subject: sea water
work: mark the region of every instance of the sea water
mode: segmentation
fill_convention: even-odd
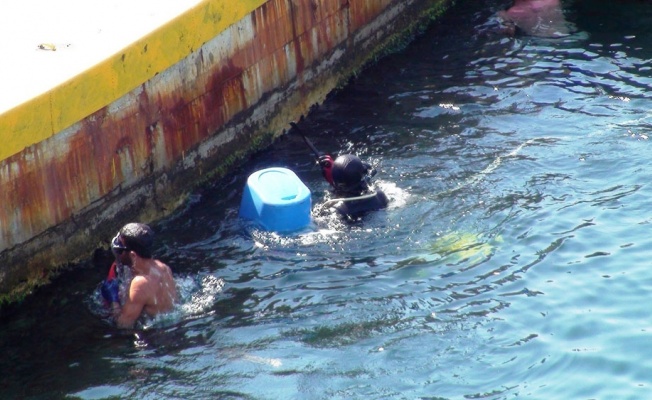
[[[371,66],[311,113],[299,125],[320,150],[332,154],[355,153],[376,167],[375,184],[387,191],[391,206],[349,223],[319,212],[308,231],[284,235],[258,230],[238,220],[238,204],[248,174],[274,165],[292,169],[312,191],[314,208],[331,195],[303,139],[292,132],[225,178],[203,187],[172,217],[152,224],[158,234],[155,254],[173,268],[183,299],[175,313],[141,325],[137,331],[121,332],[99,317],[92,307],[96,286],[106,272],[84,266],[65,274],[2,317],[0,392],[3,398],[276,399],[576,399],[647,398],[652,388],[652,322],[647,301],[652,287],[650,262],[652,178],[650,130],[652,102],[652,8],[644,1],[570,1],[562,4],[571,34],[557,38],[505,35],[495,14],[510,5],[508,1],[460,2],[407,47]]]

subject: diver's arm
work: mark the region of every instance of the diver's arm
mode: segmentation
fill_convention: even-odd
[[[334,187],[334,183],[332,175],[333,159],[330,155],[323,155],[318,158],[318,163],[322,170],[322,174],[326,180],[330,185]]]

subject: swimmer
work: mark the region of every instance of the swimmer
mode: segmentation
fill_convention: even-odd
[[[498,16],[503,22],[506,32],[513,36],[518,31],[526,35],[533,36],[555,38],[567,36],[571,33],[571,25],[565,19],[560,0],[514,0],[513,5],[508,9],[504,11],[499,11]]]
[[[317,164],[321,167],[323,176],[333,189],[334,194],[337,198],[325,202],[322,207],[335,209],[339,214],[349,219],[354,219],[367,212],[386,208],[389,202],[385,192],[371,187],[371,179],[376,172],[368,163],[364,163],[359,157],[350,154],[340,155],[334,161],[331,155],[320,153],[303,133],[295,122],[289,123],[302,137],[317,159]]]
[[[324,206],[333,208],[340,214],[349,218],[355,218],[367,212],[386,208],[389,202],[385,193],[378,189],[372,189],[370,182],[376,171],[368,163],[364,163],[358,156],[347,154],[338,156],[334,161],[330,155],[319,156],[318,163],[322,170],[322,174],[332,187],[336,198],[326,202]]]
[[[152,257],[151,250],[153,243],[154,233],[148,225],[137,223],[129,223],[122,228],[112,241],[111,248],[116,260],[107,278],[102,285],[101,294],[110,305],[116,325],[120,328],[132,328],[137,319],[144,315],[152,317],[160,313],[167,312],[172,310],[178,298],[176,285],[170,268],[164,263]],[[121,301],[119,279],[115,272],[116,266],[125,265],[133,276],[124,295],[124,302]]]

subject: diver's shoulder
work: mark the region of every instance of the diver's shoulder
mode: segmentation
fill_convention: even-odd
[[[389,200],[385,192],[380,189],[376,189],[375,192],[376,193],[375,197],[379,203],[383,206],[383,208],[387,206],[389,204]]]

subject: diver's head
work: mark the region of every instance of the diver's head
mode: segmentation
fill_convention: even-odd
[[[362,162],[359,157],[349,154],[337,156],[333,164],[332,173],[333,183],[337,192],[350,195],[358,195],[368,189],[368,183],[370,168],[368,164]]]

